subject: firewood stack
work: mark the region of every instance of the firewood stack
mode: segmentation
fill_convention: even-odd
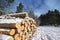
[[[15,40],[20,40],[18,39],[22,40],[26,40],[27,38],[27,40],[32,36],[36,29],[36,25],[34,24],[36,24],[34,20],[30,18],[28,19],[24,19],[20,22],[17,22],[16,24],[17,32],[15,36],[14,35]]]
[[[4,30],[4,31],[0,30],[0,34],[4,34],[9,35],[13,37],[13,39],[11,38],[7,40],[29,40],[33,34],[36,30],[36,23],[33,19],[28,17],[27,19],[26,17],[24,18],[20,21],[17,21],[14,25],[14,27],[11,27],[9,30],[9,27],[5,27],[5,28],[1,26],[0,28],[3,28]],[[7,30],[8,30],[9,31],[7,31]],[[6,31],[5,31],[5,30],[6,30]]]

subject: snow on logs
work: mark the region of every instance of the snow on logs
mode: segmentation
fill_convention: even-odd
[[[3,24],[0,23],[0,34],[4,34],[12,36],[14,39],[13,40],[29,40],[29,39],[33,34],[36,30],[36,22],[31,18],[24,18],[20,21],[15,22],[17,23],[1,23]],[[12,40],[11,38],[8,40]],[[1,30],[2,28],[4,31]],[[7,30],[8,30],[8,31],[7,32]]]

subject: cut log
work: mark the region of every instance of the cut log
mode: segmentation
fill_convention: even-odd
[[[25,35],[22,35],[22,40],[25,40]]]
[[[21,28],[21,23],[19,22],[17,22],[15,26],[17,27],[15,28]]]
[[[23,29],[25,28],[23,24],[21,27],[21,30],[25,30]]]
[[[14,17],[19,18],[17,17],[24,18],[28,16],[28,13],[23,14],[19,13],[15,14],[8,14],[8,16]]]
[[[20,36],[22,36],[24,32],[21,31],[20,34]]]
[[[9,35],[11,36],[15,34],[15,29],[0,29],[0,34]]]
[[[20,38],[19,34],[16,34],[14,37],[15,40],[20,40]]]
[[[9,32],[10,35],[14,35],[15,33],[15,29],[11,29]]]
[[[0,35],[1,34],[9,35],[9,32],[7,31],[0,31]]]
[[[12,29],[16,28],[15,24],[16,26],[16,23],[8,23],[10,24],[6,23],[0,23],[0,28],[8,29]]]

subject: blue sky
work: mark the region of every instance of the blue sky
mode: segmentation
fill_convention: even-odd
[[[7,9],[10,11],[15,12],[16,10],[17,5],[18,6],[20,2],[26,7],[32,8],[34,11],[36,13],[34,14],[38,16],[45,13],[49,10],[53,10],[56,9],[60,11],[60,0],[15,0],[13,4],[9,7]]]

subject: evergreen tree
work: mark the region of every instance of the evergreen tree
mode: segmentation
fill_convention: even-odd
[[[21,2],[17,8],[16,13],[19,13],[23,11],[24,6],[22,4]]]
[[[45,14],[40,16],[39,19],[41,23],[39,24],[42,25],[60,25],[60,20],[59,22],[60,18],[60,12],[59,11],[55,9],[54,11],[50,11],[49,9],[48,13]]]

